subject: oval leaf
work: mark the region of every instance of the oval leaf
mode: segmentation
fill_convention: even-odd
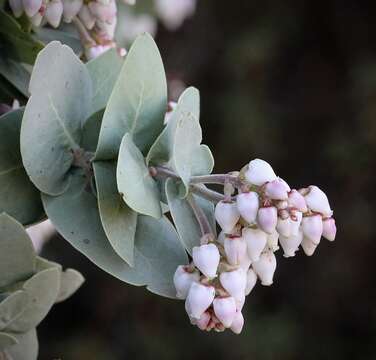
[[[160,198],[158,186],[149,173],[149,169],[145,164],[145,159],[140,151],[133,142],[130,134],[125,134],[121,144],[117,166],[116,176],[118,189],[124,200],[130,208],[139,213],[152,216],[156,218],[160,218],[162,214],[160,203]]]
[[[5,212],[25,225],[35,222],[42,217],[43,211],[39,190],[35,188],[27,175],[23,166],[19,147],[20,145],[19,140],[23,109],[19,109],[7,113],[0,117],[0,208],[0,212]]]
[[[85,280],[81,273],[73,269],[67,269],[61,273],[60,282],[60,287],[58,296],[55,302],[61,302],[67,299],[77,291],[81,286],[84,282]]]
[[[120,74],[106,108],[100,134],[96,156],[96,160],[109,160],[116,159],[122,138],[129,131],[135,144],[143,153],[147,152],[152,144],[163,129],[163,121],[167,106],[167,84],[163,64],[157,47],[151,36],[147,34],[143,34],[136,39],[127,55]]]
[[[7,327],[7,325],[11,322],[24,311],[29,301],[28,296],[26,291],[21,290],[17,290],[4,299],[0,304],[0,331]]]
[[[26,333],[14,335],[18,342],[18,344],[8,347],[4,352],[6,356],[5,359],[16,360],[37,360],[39,347],[38,342],[36,331],[37,330],[33,329]]]
[[[38,56],[31,76],[30,87],[31,96],[26,106],[21,129],[21,152],[24,166],[33,183],[43,192],[54,195],[63,193],[69,184],[69,177],[67,173],[73,162],[73,151],[78,150],[81,139],[81,126],[88,116],[92,99],[91,90],[91,80],[87,69],[76,56],[70,48],[57,42],[51,42]]]
[[[18,343],[18,341],[14,334],[9,334],[4,332],[0,332],[0,350],[3,350],[9,347]],[[1,355],[2,355],[1,351],[0,354]],[[1,356],[0,358],[1,360]]]

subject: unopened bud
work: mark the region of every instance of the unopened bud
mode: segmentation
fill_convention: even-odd
[[[274,252],[278,250],[279,248],[278,243],[279,233],[275,230],[270,234],[268,234],[267,239],[267,245],[271,251],[272,250]]]
[[[307,207],[306,202],[303,195],[298,192],[298,191],[294,189],[290,191],[288,195],[288,200],[290,207],[295,208],[300,211],[304,213],[308,211]]]
[[[83,5],[80,10],[78,14],[78,16],[88,30],[94,29],[93,28],[95,24],[95,19],[91,12],[90,11],[87,5]]]
[[[243,270],[247,271],[249,268],[252,262],[252,261],[249,257],[248,253],[248,249],[246,255],[243,259],[240,264],[240,266]]]
[[[94,16],[94,17],[103,22],[105,22],[112,23],[112,22],[116,16],[117,9],[116,6],[116,1],[112,0],[107,4],[103,4],[97,1],[92,1],[88,3],[88,6],[91,12]]]
[[[240,214],[244,220],[251,224],[256,222],[257,214],[259,207],[259,197],[257,193],[255,192],[248,192],[244,193],[241,193],[237,195],[237,204],[238,210]]]
[[[237,312],[234,318],[231,326],[231,330],[236,334],[240,334],[242,330],[244,323],[244,318],[241,312],[242,311],[237,311]]]
[[[245,240],[247,244],[247,248],[248,254],[249,257],[252,262],[260,260],[259,259],[259,258],[267,243],[267,234],[263,231],[259,229],[245,228],[243,228],[242,233],[242,235]]]
[[[335,222],[334,218],[328,218],[323,220],[323,234],[322,232],[323,237],[330,241],[334,241],[336,236],[336,231],[337,231]]]
[[[278,220],[276,228],[277,231],[281,236],[288,237],[291,235],[291,220],[289,217],[285,219],[283,219],[279,217]]]
[[[247,244],[246,242],[242,237],[238,236],[233,236],[229,237],[226,237],[224,241],[224,247],[228,263],[232,265],[239,265],[247,255]]]
[[[306,203],[307,205],[312,211],[321,213],[322,214],[327,217],[331,217],[333,213],[330,207],[328,199],[326,195],[321,189],[316,186],[309,186],[309,190],[307,194],[305,196]]]
[[[277,177],[272,168],[266,161],[259,159],[254,159],[249,163],[248,168],[244,174],[247,181],[255,185],[260,186],[266,183],[266,182],[270,182],[276,179]]]
[[[200,319],[203,313],[209,308],[213,301],[215,296],[215,288],[212,286],[208,286],[193,282],[191,286],[185,303],[185,307],[189,317],[196,319]]]
[[[267,183],[265,186],[265,195],[269,198],[275,200],[286,200],[288,199],[288,195],[289,187],[288,187],[279,179],[277,179]]]
[[[220,282],[223,287],[230,295],[234,297],[236,301],[241,301],[245,294],[246,282],[247,278],[246,273],[241,267],[239,269],[231,271],[220,273]]]
[[[78,14],[80,10],[83,5],[83,0],[63,0],[63,17],[65,22],[70,23],[74,17]]]
[[[302,222],[302,226],[303,234],[308,238],[314,243],[317,245],[320,241],[323,231],[323,224],[321,215],[317,214],[309,216],[303,217]]]
[[[317,244],[313,243],[310,239],[304,236],[302,241],[301,244],[302,247],[304,252],[307,256],[312,256],[314,253],[317,247]]]
[[[245,295],[249,295],[250,293],[253,289],[256,284],[257,280],[257,276],[253,269],[251,267],[247,272],[247,280],[246,284]]]
[[[273,252],[269,250],[270,251],[263,252],[260,257],[259,261],[252,263],[252,266],[255,272],[261,280],[261,284],[265,286],[269,286],[273,283],[273,279],[274,273],[276,269],[276,260],[275,256]]]
[[[298,249],[303,239],[303,232],[299,231],[297,235],[291,235],[287,237],[281,235],[279,239],[281,246],[284,251],[284,257],[291,257],[295,256],[295,253]]]
[[[297,235],[299,231],[300,225],[302,221],[302,216],[303,218],[302,212],[301,212],[297,210],[291,212],[291,216],[290,218],[291,220],[290,225],[291,235]]]
[[[201,316],[200,318],[195,321],[195,326],[196,324],[198,328],[204,331],[206,330],[211,319],[211,316],[209,312],[207,311],[205,311]]]
[[[221,227],[226,233],[230,233],[239,220],[240,216],[237,206],[236,202],[227,202],[221,201],[217,203],[215,210],[215,216],[216,220]]]
[[[230,296],[231,297],[219,297],[215,298],[213,302],[213,306],[214,312],[216,316],[222,323],[226,328],[230,327],[236,314],[236,303],[234,298]]]
[[[200,278],[200,274],[196,271],[191,272],[187,271],[186,266],[180,265],[177,269],[174,275],[173,281],[177,292],[176,297],[180,299],[184,299],[187,297],[190,287],[191,286],[193,282],[198,282]]]
[[[32,17],[36,14],[37,14],[42,5],[42,0],[22,0],[23,5],[25,12],[28,17]]]
[[[37,27],[41,25],[43,19],[43,15],[38,12],[35,15],[30,18],[30,22],[35,26]]]
[[[24,8],[23,5],[22,0],[9,0],[9,4],[13,13],[16,18],[20,17],[23,13]]]
[[[48,3],[45,15],[47,21],[52,27],[56,28],[59,26],[63,12],[63,4],[61,0],[52,0]]]
[[[220,259],[220,255],[217,246],[211,243],[211,244],[204,245],[193,247],[192,252],[193,261],[195,265],[203,274],[209,278],[215,278]]]
[[[257,219],[259,227],[264,231],[269,234],[273,232],[275,229],[277,224],[278,218],[278,214],[277,209],[273,206],[270,206],[266,207],[262,207],[259,209]]]

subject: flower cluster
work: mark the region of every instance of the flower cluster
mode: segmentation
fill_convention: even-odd
[[[268,286],[272,284],[276,265],[275,251],[282,247],[285,257],[293,257],[300,245],[308,256],[312,255],[320,242],[321,236],[331,241],[336,237],[336,226],[327,197],[317,186],[310,186],[299,190],[291,189],[287,183],[276,175],[271,166],[263,160],[254,159],[237,176],[230,194],[217,203],[215,210],[216,220],[222,230],[217,238],[207,234],[202,237],[200,246],[194,247],[192,251],[192,264],[185,266],[179,266],[175,273],[174,280],[178,298],[185,299],[185,307],[191,322],[203,330],[211,330],[222,331],[228,328],[239,335],[245,322],[241,312],[247,295],[251,292],[259,278],[262,285]],[[236,188],[237,194],[232,196]]]

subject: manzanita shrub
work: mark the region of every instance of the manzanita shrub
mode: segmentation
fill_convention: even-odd
[[[30,97],[25,108],[7,113],[0,120],[1,137],[7,140],[0,147],[0,208],[26,225],[48,217],[62,236],[100,268],[128,284],[146,286],[149,291],[165,297],[183,299],[190,321],[201,329],[222,331],[230,327],[234,333],[241,333],[244,321],[241,312],[245,299],[259,279],[262,285],[271,285],[276,267],[275,253],[281,245],[285,257],[294,256],[300,245],[308,256],[313,254],[322,236],[331,241],[336,237],[336,227],[328,200],[324,192],[315,186],[294,190],[263,160],[255,159],[241,169],[224,174],[212,174],[214,162],[210,149],[203,144],[200,123],[200,101],[198,89],[190,87],[182,93],[177,103],[168,108],[166,76],[157,46],[149,35],[143,34],[137,38],[124,59],[113,49],[84,65],[69,47],[53,41],[39,53],[34,66],[29,87]],[[208,188],[207,184],[222,184],[224,189],[221,193]],[[23,196],[13,196],[22,190]]]
[[[36,328],[50,310],[55,303],[63,301],[69,297],[80,287],[84,280],[80,273],[72,269],[63,270],[60,265],[37,256],[34,250],[33,245],[22,225],[3,212],[0,216],[0,359],[11,360],[36,359],[38,352],[38,342],[36,332]]]

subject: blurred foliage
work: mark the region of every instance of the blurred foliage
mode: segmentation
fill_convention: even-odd
[[[41,359],[167,359],[205,359],[209,356],[218,359],[342,359],[374,359],[376,354],[373,344],[376,339],[376,291],[372,283],[376,271],[373,262],[376,246],[373,218],[375,213],[376,91],[375,3],[370,1],[244,1],[234,2],[207,0],[199,2],[196,15],[174,34],[160,28],[157,38],[170,80],[178,78],[201,89],[203,139],[212,149],[216,159],[216,172],[238,169],[252,158],[259,157],[271,162],[277,173],[291,184],[316,184],[326,191],[334,209],[339,231],[335,243],[323,241],[313,257],[308,259],[301,252],[289,262],[279,254],[275,283],[269,288],[257,285],[245,306],[246,324],[242,335],[203,333],[190,325],[182,303],[155,296],[144,289],[128,286],[100,271],[59,237],[47,244],[43,255],[80,270],[88,281],[78,294],[52,312],[40,327]]]

